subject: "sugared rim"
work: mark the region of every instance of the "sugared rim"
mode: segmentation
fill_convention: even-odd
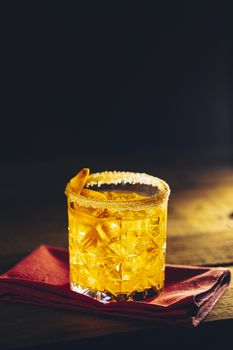
[[[65,190],[65,194],[67,195],[68,199],[76,203],[81,206],[87,207],[91,207],[101,209],[107,208],[119,211],[122,210],[140,210],[147,209],[150,207],[161,205],[164,201],[168,199],[170,193],[170,189],[168,184],[163,180],[157,177],[143,173],[130,172],[120,171],[106,171],[104,172],[100,172],[94,173],[89,176],[87,181],[85,187],[89,187],[96,186],[100,187],[104,184],[137,184],[148,185],[159,188],[159,193],[144,199],[136,199],[125,201],[106,200],[89,198],[85,197],[81,195],[78,195],[73,192]]]

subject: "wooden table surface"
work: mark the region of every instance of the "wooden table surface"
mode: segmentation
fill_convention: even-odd
[[[8,164],[1,165],[1,218],[0,236],[1,240],[0,257],[0,273],[4,271],[14,264],[23,256],[42,243],[67,247],[67,229],[66,202],[63,192],[66,182],[76,171],[85,166],[89,166],[93,171],[109,169],[116,170],[124,169],[147,172],[165,179],[170,184],[172,191],[169,204],[167,244],[167,263],[215,266],[227,266],[233,273],[233,170],[230,166],[188,167],[183,164],[159,167],[151,166],[151,162],[141,162],[136,158],[125,159],[82,159],[43,161]],[[134,344],[134,348],[145,346],[157,346],[170,347],[178,343],[180,348],[205,348],[211,343],[212,348],[225,345],[225,349],[233,349],[233,342],[230,330],[233,325],[233,283],[231,285],[200,326],[194,329],[187,329],[163,326],[157,323],[80,313],[17,303],[0,302],[0,349],[8,348],[47,349],[53,345],[57,349],[74,348],[91,348],[101,346],[121,347],[125,344]]]

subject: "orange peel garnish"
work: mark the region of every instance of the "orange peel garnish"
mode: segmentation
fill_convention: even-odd
[[[84,196],[85,197],[98,200],[107,200],[107,198],[103,193],[89,189],[83,188],[80,194]]]
[[[88,168],[83,168],[78,174],[71,179],[67,185],[66,190],[68,193],[73,192],[77,195],[79,195],[85,185],[90,173],[90,169]]]

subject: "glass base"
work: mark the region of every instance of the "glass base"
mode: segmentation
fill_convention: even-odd
[[[124,301],[142,301],[144,300],[153,298],[157,296],[160,292],[154,287],[149,288],[144,290],[145,291],[136,291],[129,294],[120,293],[115,295],[107,291],[98,291],[87,288],[84,288],[74,283],[71,283],[70,286],[71,290],[88,296],[102,302]]]

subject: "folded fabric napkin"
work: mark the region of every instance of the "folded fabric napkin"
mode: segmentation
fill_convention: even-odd
[[[11,301],[29,303],[59,308],[88,312],[92,312],[104,314],[159,321],[164,323],[175,324],[179,324],[187,326],[197,326],[200,322],[208,313],[226,289],[230,281],[230,271],[224,268],[218,268],[196,267],[172,265],[166,265],[166,278],[165,289],[156,298],[145,301],[127,302],[123,301],[115,302],[103,303],[84,295],[71,291],[69,287],[69,274],[68,251],[63,248],[41,245],[35,250],[7,272],[0,276],[0,300],[5,301]]]

